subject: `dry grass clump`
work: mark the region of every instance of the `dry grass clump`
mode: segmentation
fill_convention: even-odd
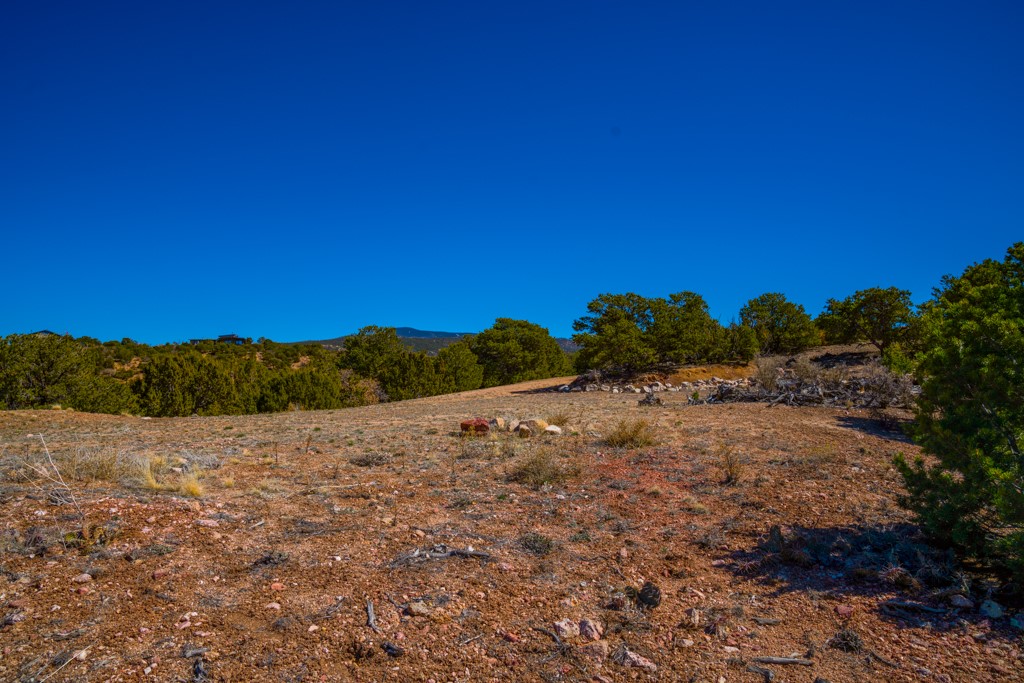
[[[553,425],[561,427],[565,427],[569,424],[571,417],[566,411],[561,411],[547,417],[546,421],[549,425]]]
[[[541,488],[542,486],[558,484],[579,475],[580,468],[574,457],[560,456],[551,448],[543,447],[535,450],[514,466],[509,473],[509,480],[535,488]]]
[[[721,452],[720,457],[720,465],[724,474],[724,484],[732,486],[738,484],[744,475],[745,465],[744,459],[732,447],[724,447]]]
[[[352,464],[361,467],[368,467],[384,465],[391,461],[391,456],[384,453],[372,452],[353,457],[348,461]]]
[[[617,448],[640,448],[652,445],[656,442],[653,427],[645,420],[621,420],[605,438],[606,445]]]
[[[197,472],[188,472],[181,475],[178,481],[177,488],[177,492],[184,496],[196,498],[200,497],[205,493],[205,489],[203,485],[199,480],[199,476]]]
[[[777,357],[758,358],[755,365],[754,377],[759,386],[770,392],[774,390],[779,376],[779,370],[783,365],[783,361]]]

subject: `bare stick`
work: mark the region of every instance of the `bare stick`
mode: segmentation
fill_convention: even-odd
[[[376,620],[373,603],[371,600],[367,599],[366,607],[367,615],[367,625],[376,632],[380,633],[380,630]]]
[[[788,657],[781,657],[766,656],[762,657],[755,657],[752,661],[765,664],[811,666],[815,663],[808,659]]]
[[[41,678],[40,683],[44,683],[55,675],[61,670],[78,657],[82,655],[95,645],[94,643],[78,651],[59,667],[42,679]]]

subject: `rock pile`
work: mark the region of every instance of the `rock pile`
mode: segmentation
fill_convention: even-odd
[[[645,384],[636,385],[628,383],[612,383],[589,381],[593,378],[588,374],[580,377],[572,383],[559,386],[557,391],[562,393],[577,392],[589,392],[600,391],[614,393],[655,394],[663,392],[680,392],[691,394],[696,391],[702,395],[716,392],[720,386],[737,387],[751,386],[756,383],[754,379],[746,378],[730,380],[715,377],[705,380],[699,380],[692,382],[682,382],[676,385],[670,383],[657,381]]]
[[[527,438],[543,434],[557,436],[562,434],[562,428],[556,425],[549,425],[546,421],[539,419],[512,420],[507,422],[504,418],[496,417],[489,420],[478,417],[464,420],[460,423],[461,433],[471,435],[485,435],[492,431],[497,432],[508,432],[513,433],[522,438]]]

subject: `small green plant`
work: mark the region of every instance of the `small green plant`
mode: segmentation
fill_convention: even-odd
[[[547,555],[555,549],[556,545],[554,540],[542,534],[535,532],[529,532],[519,537],[519,544],[527,551],[535,555],[542,556]]]
[[[605,443],[611,447],[636,449],[652,445],[656,442],[652,426],[645,420],[621,420],[605,438]]]

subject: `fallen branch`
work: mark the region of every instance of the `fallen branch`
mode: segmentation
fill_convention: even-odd
[[[374,610],[373,602],[367,598],[366,608],[367,614],[367,625],[374,631],[379,633],[380,629],[376,621],[376,616]]]
[[[867,653],[870,657],[875,659],[880,662],[893,668],[899,668],[898,664],[880,655],[873,650],[868,650]]]
[[[764,664],[790,665],[813,666],[814,662],[808,659],[792,657],[782,657],[764,656],[752,658],[752,661]]]

